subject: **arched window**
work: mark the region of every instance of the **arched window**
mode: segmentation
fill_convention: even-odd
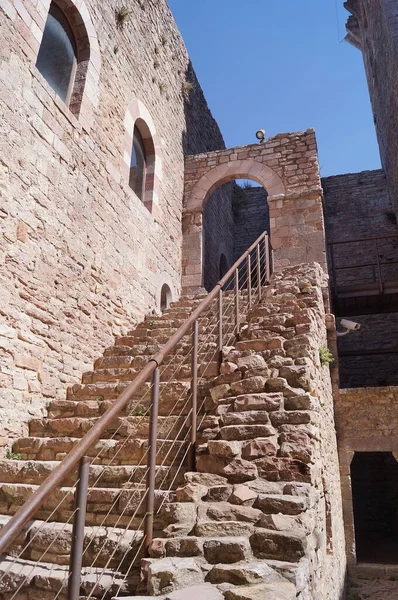
[[[168,285],[164,284],[161,289],[160,306],[160,308],[161,312],[162,312],[169,307],[170,303],[172,300],[172,296],[171,291]]]
[[[36,66],[49,84],[65,103],[69,104],[74,85],[77,66],[77,47],[76,40],[71,27],[62,10],[52,1],[49,11],[37,60]]]
[[[145,147],[143,139],[136,125],[134,128],[132,149],[130,166],[129,185],[140,199],[140,200],[144,201],[146,185],[147,167],[147,159]]]

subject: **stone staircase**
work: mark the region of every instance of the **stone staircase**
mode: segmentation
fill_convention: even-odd
[[[321,412],[325,400],[318,351],[325,335],[320,269],[306,266],[285,271],[274,277],[261,304],[242,316],[242,330],[239,340],[224,348],[221,369],[218,360],[205,361],[216,348],[216,334],[208,330],[215,307],[200,321],[200,397],[206,413],[200,427],[196,461],[197,473],[177,468],[186,448],[184,429],[180,432],[190,381],[190,362],[183,358],[191,343],[185,338],[165,361],[167,375],[173,382],[163,387],[160,399],[159,440],[156,503],[155,537],[146,558],[139,549],[143,535],[139,525],[145,513],[143,475],[146,467],[138,465],[147,448],[149,396],[142,390],[92,451],[83,562],[82,596],[107,599],[134,594],[141,599],[156,597],[171,600],[313,600],[322,598],[323,556],[326,552],[325,500],[322,482],[320,431],[324,424]],[[46,419],[33,420],[30,425],[30,436],[16,441],[12,447],[19,459],[0,461],[0,524],[7,520],[108,407],[157,350],[183,322],[202,298],[184,298],[160,317],[143,323],[127,337],[121,338],[96,361],[94,370],[83,375],[82,384],[69,388],[66,401],[51,401]],[[0,600],[51,598],[67,598],[63,586],[70,551],[72,527],[65,524],[73,512],[73,473],[36,515],[36,519],[14,544],[11,553],[19,554],[27,540],[33,540],[0,585]],[[9,557],[0,563],[0,578],[13,558]],[[230,333],[233,329],[233,309],[225,320]],[[19,591],[21,573],[31,573]],[[35,563],[49,547],[44,562]],[[228,291],[223,302],[229,303]]]

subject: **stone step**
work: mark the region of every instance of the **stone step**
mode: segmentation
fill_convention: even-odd
[[[89,487],[107,487],[124,489],[133,488],[137,485],[144,485],[146,478],[147,466],[137,466],[89,465]],[[60,463],[60,461],[36,461],[12,460],[2,459],[0,463],[0,483],[15,483],[40,485]],[[183,484],[185,468],[158,466],[156,470],[156,485],[169,488],[172,484],[176,486]],[[72,471],[64,481],[64,485],[73,486],[76,480],[76,471]]]
[[[146,465],[147,458],[148,440],[135,438],[127,440],[101,439],[87,451],[87,455],[93,458],[95,464],[130,465]],[[21,460],[35,460],[52,461],[62,460],[78,442],[80,438],[60,437],[55,438],[43,437],[27,437],[16,440],[13,445],[12,450],[15,454],[20,454]],[[157,464],[170,466],[173,462],[182,460],[186,450],[186,441],[180,440],[164,440],[157,438]]]
[[[84,373],[82,379],[82,383],[85,384],[100,382],[124,381],[128,382],[132,382],[142,370],[141,368],[134,368],[124,366],[120,367],[97,368],[93,371]],[[191,354],[180,362],[174,361],[166,365],[162,365],[161,372],[162,378],[166,380],[171,377],[178,380],[191,378],[192,374],[191,363]],[[198,356],[199,367],[198,365],[198,373],[200,377],[204,373],[208,378],[217,376],[219,371],[219,362],[214,360],[202,364]],[[211,352],[207,358],[212,358]]]
[[[85,401],[63,400],[53,400],[48,407],[48,419],[60,419],[73,417],[88,418],[95,418],[99,417],[105,413],[107,409],[111,407],[115,400],[89,400]],[[119,414],[120,418],[127,417],[141,417],[149,415],[150,403],[149,396],[140,402],[136,400],[130,402]],[[180,415],[187,415],[190,409],[189,402],[185,407],[186,401],[185,397],[177,406],[174,412]],[[170,415],[170,405],[165,403],[159,407],[159,419],[175,415]]]
[[[128,570],[131,564],[138,567],[144,554],[142,543],[144,536],[142,529],[137,530],[114,527],[106,527],[86,526],[84,532],[83,567],[104,567],[117,570],[124,573]],[[8,549],[8,553],[22,559],[33,560],[44,560],[55,565],[69,565],[72,539],[72,523],[47,522],[39,520],[33,520],[28,523],[15,541]],[[0,515],[0,530],[12,517]]]
[[[107,400],[116,400],[119,396],[128,386],[129,382],[110,383],[99,382],[92,384],[75,384],[67,389],[67,400],[81,401],[94,400],[100,401]],[[171,380],[164,382],[160,382],[159,394],[160,414],[167,415],[174,407],[176,413],[179,414],[181,410],[181,406],[185,404],[190,391],[191,381],[186,381]],[[145,401],[144,406],[150,403],[151,382],[147,380],[132,396],[132,401],[135,400]]]
[[[55,566],[51,563],[43,562],[39,563],[25,559],[16,559],[9,557],[0,559],[0,573],[1,587],[0,598],[5,600],[12,597],[16,600],[22,600],[26,598],[53,598],[57,593],[57,599],[66,600],[67,594],[68,566]],[[125,580],[125,575],[112,570],[107,570],[103,572],[103,568],[83,568],[82,573],[81,588],[85,597],[91,594],[95,598],[109,600],[117,594],[126,594],[134,592],[135,585],[134,576]]]
[[[146,490],[142,488],[130,489],[108,488],[96,488],[88,488],[87,499],[86,526],[93,526],[126,527],[130,529],[141,528],[140,524],[146,511]],[[62,523],[71,522],[74,511],[74,487],[62,487],[57,489],[47,497],[43,505],[35,515],[37,519],[46,520],[48,519]],[[0,485],[0,515],[13,515],[39,487],[37,485],[29,484],[4,484]],[[155,509],[174,500],[174,492],[162,490],[155,490]]]
[[[58,437],[67,435],[74,438],[82,438],[96,423],[99,418],[75,417],[68,417],[52,419],[54,418],[32,419],[29,424],[29,435],[33,437]],[[130,437],[147,439],[149,435],[150,419],[150,415],[144,416],[124,416],[115,418],[111,425],[102,435],[102,439],[123,439]],[[186,439],[186,432],[190,425],[189,419],[186,417],[169,416],[171,417],[159,417],[157,423],[158,437],[165,439]]]
[[[169,558],[176,557],[180,558],[199,557],[204,557],[207,563],[213,565],[221,563],[226,564],[236,563],[247,560],[253,560],[253,557],[248,536],[197,536],[190,535],[171,538],[156,538],[151,546],[150,555],[152,556]],[[156,554],[153,553],[156,548]]]
[[[307,540],[305,531],[301,529],[291,529],[287,531],[278,531],[262,528],[257,528],[250,538],[250,542],[253,553],[256,558],[263,559],[277,560],[286,562],[297,563],[305,556],[307,545]]]
[[[268,494],[259,494],[255,503],[255,507],[259,509],[266,514],[274,514],[293,515],[291,516],[299,515],[307,510],[308,506],[308,499],[303,496]]]

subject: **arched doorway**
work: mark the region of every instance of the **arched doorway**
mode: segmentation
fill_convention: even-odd
[[[278,135],[260,144],[222,150],[186,157],[183,224],[183,250],[182,287],[184,293],[197,293],[203,286],[203,262],[205,255],[202,233],[205,207],[212,193],[223,184],[239,179],[250,179],[267,190],[270,215],[270,230],[274,252],[274,263],[276,268],[317,261],[326,269],[326,255],[322,200],[322,191],[314,130],[299,133]]]
[[[202,251],[203,258],[202,285],[207,291],[211,290],[220,278],[261,234],[266,230],[269,232],[269,212],[266,189],[249,179],[232,181],[222,184],[215,189],[204,204],[203,215]]]

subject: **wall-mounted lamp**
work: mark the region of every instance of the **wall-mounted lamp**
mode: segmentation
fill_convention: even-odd
[[[263,143],[265,141],[265,137],[266,133],[265,130],[258,130],[255,135],[256,135],[256,137],[259,141],[259,143]]]

